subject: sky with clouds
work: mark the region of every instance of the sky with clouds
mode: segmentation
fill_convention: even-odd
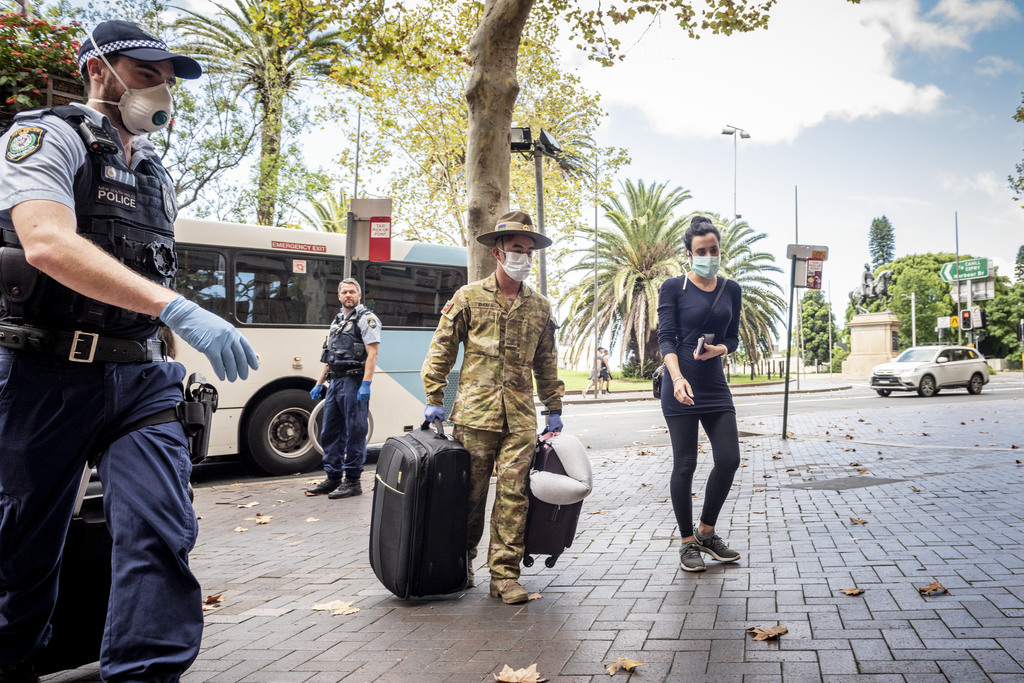
[[[773,10],[768,31],[691,40],[673,25],[632,26],[621,41],[630,48],[624,62],[612,68],[598,67],[566,49],[565,66],[578,72],[586,85],[599,92],[610,117],[595,135],[599,144],[626,147],[633,161],[618,177],[685,187],[694,196],[683,208],[733,215],[733,207],[756,230],[769,235],[762,243],[787,269],[786,245],[795,242],[829,246],[830,254],[824,273],[826,288],[841,321],[848,295],[868,259],[868,233],[872,219],[885,214],[894,225],[896,255],[956,250],[958,231],[960,253],[993,258],[1001,274],[1011,275],[1017,251],[1024,242],[1024,209],[1014,201],[1006,179],[1024,155],[1024,126],[1011,120],[1024,92],[1024,5],[1006,0],[865,0],[857,5],[839,0],[781,0]],[[751,137],[738,140],[721,132],[726,124],[747,130]]]

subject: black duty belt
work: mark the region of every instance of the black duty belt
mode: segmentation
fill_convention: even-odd
[[[69,361],[87,363],[97,362],[140,363],[166,360],[162,341],[155,339],[140,341],[107,337],[94,333],[79,331],[53,331],[32,327],[0,323],[0,346],[13,349],[32,351],[61,357]]]

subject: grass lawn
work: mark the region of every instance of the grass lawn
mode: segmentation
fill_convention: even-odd
[[[589,371],[570,370],[559,368],[559,378],[564,381],[567,392],[580,392],[590,384]],[[651,389],[651,379],[623,379],[620,372],[612,372],[611,391],[647,390]],[[745,384],[753,382],[779,381],[778,376],[773,376],[770,381],[766,375],[757,375],[753,381],[749,375],[734,375],[730,379],[730,384]]]

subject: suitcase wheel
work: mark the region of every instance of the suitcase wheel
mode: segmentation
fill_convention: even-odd
[[[534,558],[530,555],[524,555],[523,560],[523,565],[526,567],[532,567],[534,563]]]
[[[558,556],[549,556],[544,563],[546,568],[552,568],[555,564]]]

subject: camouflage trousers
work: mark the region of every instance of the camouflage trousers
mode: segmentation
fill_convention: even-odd
[[[486,503],[491,475],[496,471],[496,492],[490,520],[490,537],[488,564],[492,579],[518,578],[525,547],[525,529],[528,506],[527,479],[537,440],[534,430],[509,432],[507,426],[500,432],[482,430],[456,425],[452,435],[461,442],[471,455],[470,497],[469,501],[468,542],[469,563],[472,567],[483,532]]]

